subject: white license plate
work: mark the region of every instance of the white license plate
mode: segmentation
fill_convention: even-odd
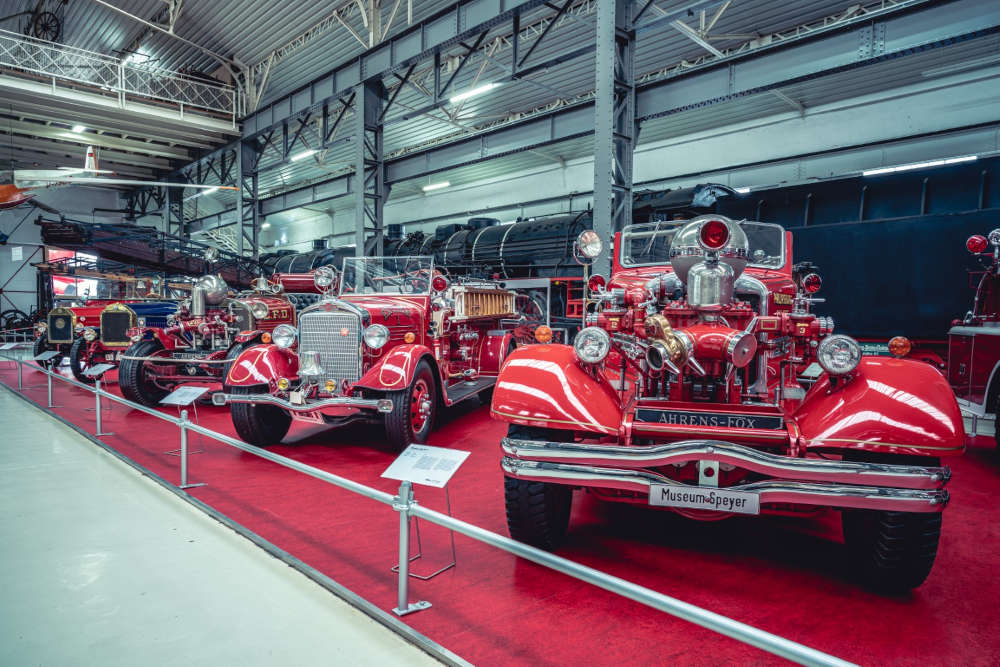
[[[735,491],[710,487],[695,487],[671,485],[655,485],[650,486],[649,499],[649,504],[655,506],[678,507],[711,510],[744,514],[759,514],[759,495],[751,492]]]

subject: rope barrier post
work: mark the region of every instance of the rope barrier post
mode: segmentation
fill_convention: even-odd
[[[18,391],[23,393],[23,384],[22,377],[23,363],[19,359],[17,362],[17,371]]]
[[[187,410],[182,410],[180,416],[180,447],[181,469],[181,478],[179,488],[185,489],[203,486],[205,483],[198,483],[192,484],[188,482],[188,431],[187,427],[189,423]]]
[[[410,510],[411,506],[416,504],[413,495],[412,483],[408,481],[403,481],[400,486],[398,496],[393,499],[393,509],[399,512],[400,519],[399,526],[399,551],[397,607],[392,610],[397,616],[402,616],[431,607],[431,603],[426,601],[420,601],[410,604],[408,588],[409,578],[409,530]]]
[[[52,383],[52,374],[51,370],[46,372],[47,380],[47,401],[48,399],[47,407],[52,408],[57,406],[53,406],[53,400],[52,396],[53,392]]]
[[[102,423],[101,385],[101,381],[99,378],[95,378],[95,400],[96,422],[96,429],[95,436],[99,437],[113,435],[111,432],[103,432]]]

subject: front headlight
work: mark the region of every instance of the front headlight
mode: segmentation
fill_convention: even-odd
[[[265,319],[269,313],[269,308],[264,302],[254,302],[250,304],[250,311],[254,318],[259,320],[261,319]]]
[[[88,342],[92,342],[98,338],[96,331],[92,328],[86,328],[83,333],[83,338]]]
[[[280,348],[286,349],[291,347],[295,344],[297,337],[297,331],[295,327],[287,324],[277,325],[271,333],[271,337],[274,344]]]
[[[839,334],[829,336],[822,340],[817,349],[817,358],[822,368],[832,375],[842,375],[853,371],[861,360],[862,352],[860,344],[849,336]]]
[[[145,328],[146,324],[146,318],[144,317],[139,317],[137,320],[137,326],[140,328]]]
[[[327,266],[317,268],[314,272],[314,282],[317,288],[324,292],[332,288],[336,280],[336,273],[331,267]]]
[[[365,344],[370,348],[374,350],[378,350],[388,342],[389,336],[389,331],[386,326],[379,324],[372,324],[365,329],[363,336]]]
[[[611,343],[609,334],[602,328],[591,326],[583,329],[578,333],[574,341],[574,347],[577,357],[585,363],[598,363],[604,360],[610,351]]]

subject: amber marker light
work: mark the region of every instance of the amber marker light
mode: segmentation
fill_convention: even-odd
[[[893,356],[898,358],[905,357],[911,350],[912,346],[910,340],[904,336],[896,336],[891,339],[888,344],[888,349]]]
[[[261,340],[264,344],[271,343],[272,339],[271,334],[266,332],[261,335]]]
[[[540,343],[547,343],[551,342],[553,335],[552,329],[545,325],[540,325],[535,329],[534,334],[536,340]]]
[[[327,393],[334,393],[336,386],[336,381],[330,379],[325,382],[325,389]]]
[[[404,336],[404,342],[409,344],[414,342],[416,337],[414,332],[407,332]]]
[[[277,382],[277,386],[279,390],[286,391],[290,386],[290,381],[286,378],[279,378]]]

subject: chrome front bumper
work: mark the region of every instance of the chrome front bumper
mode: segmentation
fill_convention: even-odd
[[[386,414],[392,412],[393,404],[390,399],[365,399],[353,397],[334,397],[317,400],[307,400],[300,403],[269,394],[229,394],[220,392],[212,395],[212,401],[215,406],[223,406],[232,403],[266,404],[275,405],[287,411],[303,413],[310,412],[329,412],[339,413],[349,411],[369,410]]]
[[[798,458],[774,454],[731,443],[707,440],[693,440],[643,447],[536,441],[506,438],[501,442],[505,454],[501,468],[511,477],[556,483],[648,493],[652,485],[669,485],[681,487],[712,489],[717,487],[690,487],[648,469],[669,465],[708,460],[731,465],[774,478],[724,489],[757,493],[761,503],[782,503],[914,512],[940,512],[948,500],[948,492],[943,488],[950,478],[950,468]]]

